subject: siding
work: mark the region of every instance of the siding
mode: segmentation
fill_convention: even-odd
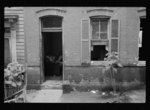
[[[16,52],[17,56],[16,54],[17,60],[19,63],[24,63],[25,61],[25,43],[24,28],[24,12],[23,7],[10,7],[12,8],[5,7],[5,15],[18,15],[18,19],[16,29]]]

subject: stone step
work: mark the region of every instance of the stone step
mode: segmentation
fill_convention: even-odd
[[[48,80],[50,81],[47,81],[42,84],[41,85],[41,89],[62,89],[62,81],[52,80]]]
[[[41,85],[41,89],[62,89],[62,85],[58,84],[60,85],[52,84],[50,85]]]

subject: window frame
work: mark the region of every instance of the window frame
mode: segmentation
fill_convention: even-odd
[[[8,39],[9,41],[10,55],[10,60],[12,63],[12,40],[11,36],[4,36],[4,40],[5,41],[5,39]],[[5,48],[5,47],[4,46],[4,48]],[[5,57],[5,56],[4,55],[4,57]],[[4,61],[4,63],[5,63],[5,62]],[[5,42],[4,42],[4,43],[5,43]]]
[[[51,15],[46,16],[40,17],[41,29],[42,32],[62,32],[62,27],[63,21],[63,17],[59,16]],[[61,18],[61,27],[44,27],[43,24],[43,19],[48,17],[56,17]]]
[[[93,65],[97,66],[95,65],[102,65],[102,66],[108,61],[103,61],[105,60],[101,61],[95,61],[91,60],[91,53],[92,43],[95,42],[99,42],[100,44],[98,45],[105,45],[105,48],[107,45],[108,49],[108,53],[111,51],[110,46],[111,31],[111,27],[110,29],[111,25],[111,18],[110,17],[106,17],[100,16],[99,18],[99,16],[95,18],[100,19],[108,19],[107,28],[107,39],[100,39],[100,33],[99,35],[99,39],[92,39],[92,27],[91,23],[92,17],[90,19],[90,61],[91,65],[95,66]],[[100,21],[99,23],[99,28],[100,26]],[[100,32],[100,27],[99,30]],[[94,44],[93,45],[94,47]]]
[[[17,52],[16,47],[16,27],[18,19],[18,17],[16,16],[5,16],[4,28],[7,27],[11,28],[10,29],[10,33],[5,33],[4,31],[4,39],[7,38],[9,39],[10,50],[11,62],[16,62],[17,60],[17,54],[16,50]]]
[[[95,19],[99,19],[98,26],[99,26],[99,35],[98,39],[93,39],[92,34],[93,29],[92,31],[93,27],[92,29],[92,19],[93,19],[95,18],[90,18],[90,29],[91,27],[90,31],[91,35],[90,33],[90,38],[92,41],[99,40],[103,41],[104,40],[104,41],[109,39],[110,35],[109,37],[109,30],[110,22],[110,18],[106,17],[107,18],[101,17]],[[101,40],[100,34],[105,32],[101,32],[101,24],[100,26],[101,20],[100,19],[108,19],[107,26],[107,32],[106,30],[107,35],[107,39],[102,39]]]
[[[8,39],[9,43],[10,55],[11,58],[10,59],[11,63],[12,61],[12,43],[11,30],[11,25],[9,21],[9,17],[8,19],[5,19],[4,26],[4,28],[10,28],[10,33],[6,33],[4,30],[4,42],[5,44],[5,39]],[[5,48],[5,47],[4,46],[4,48]]]

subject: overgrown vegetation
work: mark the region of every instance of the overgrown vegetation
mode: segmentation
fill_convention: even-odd
[[[25,67],[23,65],[16,62],[15,62],[8,64],[8,65],[6,69],[4,69],[4,92],[5,96],[4,98],[5,102],[16,102],[16,100],[20,101],[17,99],[19,99],[18,97],[21,92],[22,90],[23,92],[23,88],[25,84]],[[12,98],[14,99],[11,99]]]
[[[122,65],[119,60],[118,53],[116,52],[111,52],[113,53],[108,53],[106,54],[106,58],[104,59],[106,62],[105,61],[104,74],[109,74],[110,83],[111,83],[113,90],[113,94],[116,94],[116,82],[115,75],[117,72],[116,66],[117,67],[122,67]],[[106,78],[107,77],[103,78],[106,79]]]
[[[25,75],[21,74],[25,72],[25,67],[24,69],[23,65],[16,63],[11,63],[6,67],[8,68],[4,69],[4,83],[5,85],[9,85],[14,87],[21,86],[24,81],[24,76]]]

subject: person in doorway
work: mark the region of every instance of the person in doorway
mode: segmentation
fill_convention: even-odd
[[[46,56],[46,57],[48,60],[49,61],[52,63],[55,63],[55,57],[53,56]]]
[[[57,75],[61,75],[62,71],[62,51],[59,51],[58,56],[57,54],[56,64],[58,65],[59,71]]]

